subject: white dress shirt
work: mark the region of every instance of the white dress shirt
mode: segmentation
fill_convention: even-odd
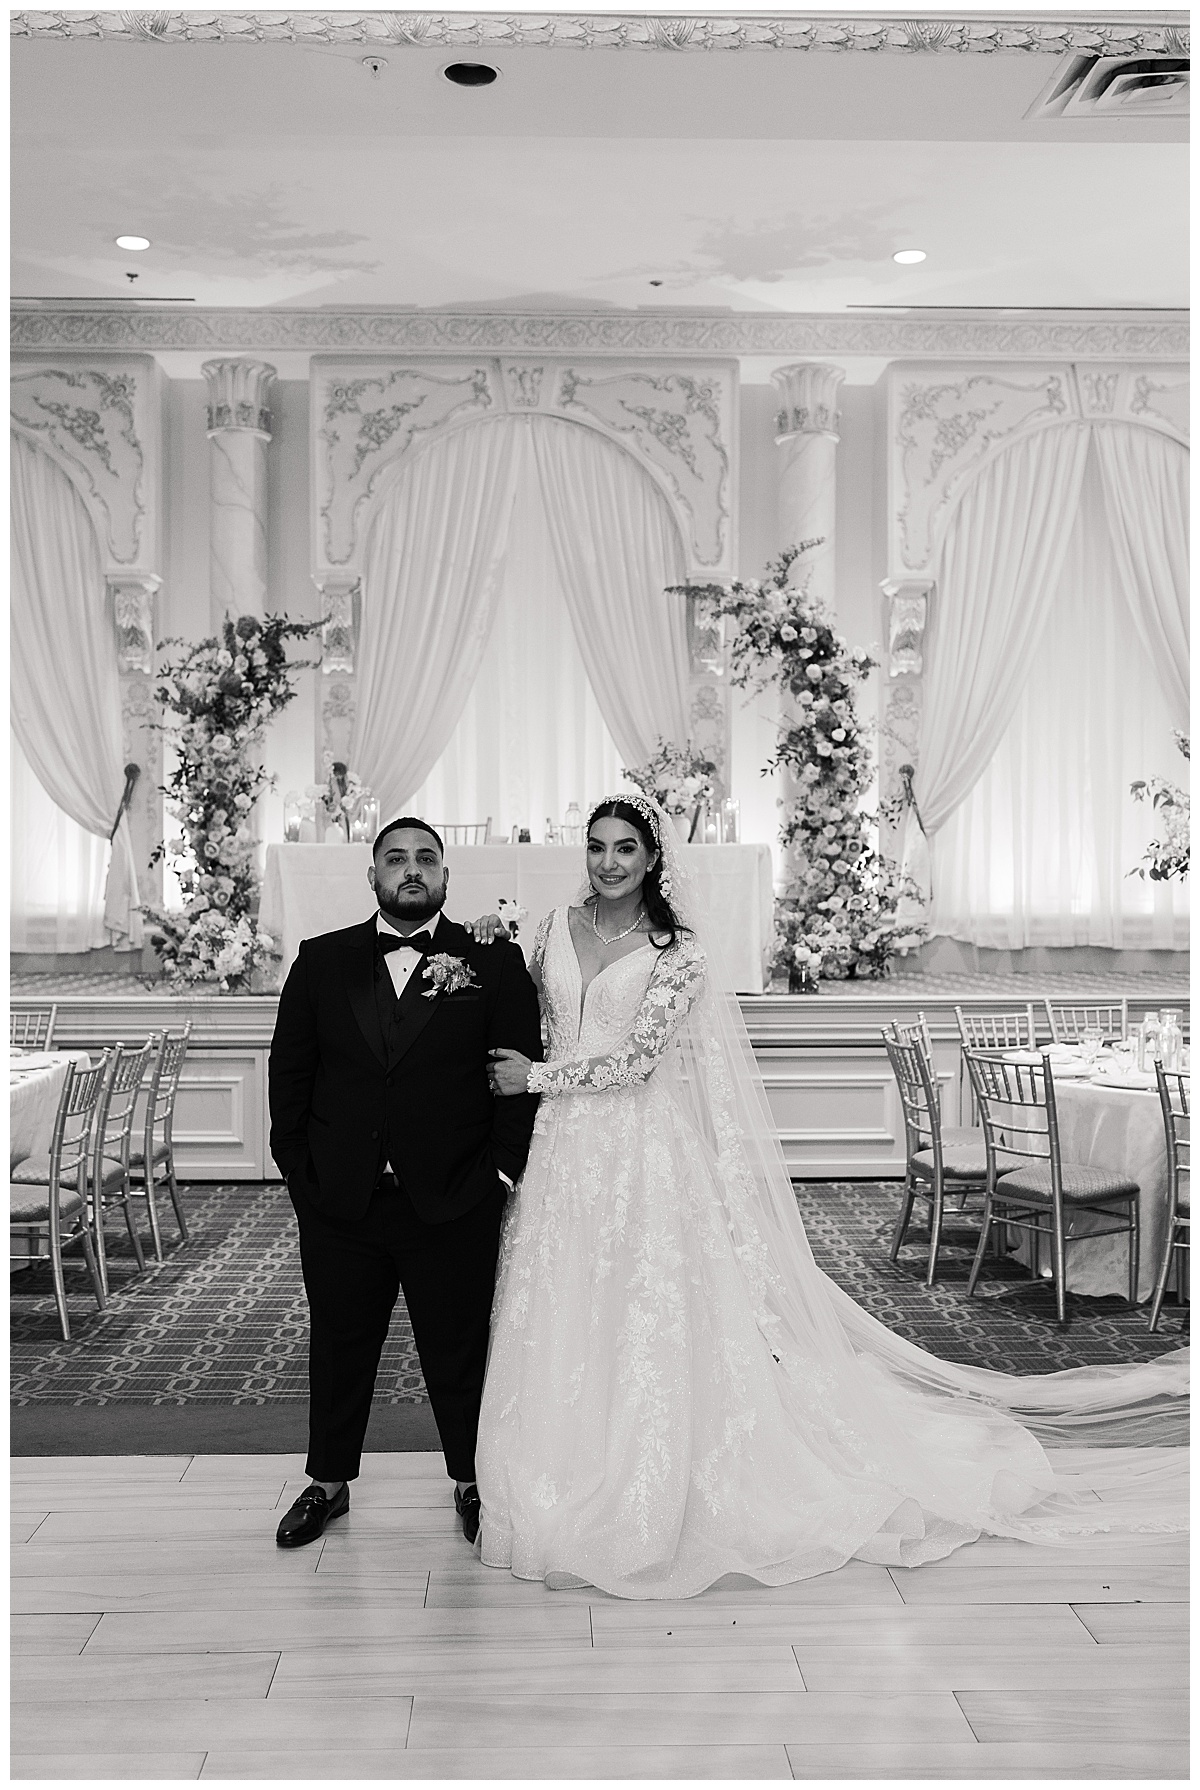
[[[407,948],[388,950],[384,960],[392,981],[397,999],[401,996],[409,980],[423,959],[421,952]],[[403,939],[396,928],[390,925],[381,912],[377,916],[377,931],[384,936]],[[439,911],[413,931],[426,931],[436,942],[436,932],[441,916]],[[514,1183],[503,1171],[497,1170],[499,1177],[509,1191],[513,1190]],[[384,1164],[387,1172],[394,1173],[390,1161]]]
[[[397,999],[399,999],[414,971],[422,959],[422,953],[408,948],[392,950],[385,955],[385,962],[392,980]],[[384,917],[381,911],[377,916],[377,932],[386,937],[399,939],[403,945],[403,936]],[[436,930],[441,916],[439,911],[413,931],[426,931],[431,937],[436,938]]]

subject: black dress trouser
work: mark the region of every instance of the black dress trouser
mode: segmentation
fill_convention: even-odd
[[[294,1191],[304,1283],[310,1310],[310,1410],[307,1473],[322,1482],[357,1478],[378,1367],[399,1289],[403,1289],[423,1374],[451,1478],[472,1482],[500,1234],[506,1196],[503,1186],[460,1217],[436,1225],[421,1219],[401,1186],[385,1174],[361,1220],[328,1218]]]

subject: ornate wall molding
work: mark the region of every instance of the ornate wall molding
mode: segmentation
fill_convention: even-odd
[[[1057,313],[995,316],[748,313],[676,310],[539,313],[426,311],[394,309],[335,311],[104,304],[54,305],[15,300],[10,314],[13,351],[186,350],[201,352],[360,352],[615,355],[838,357],[915,360],[1187,361],[1190,326],[1185,312],[1069,317]]]
[[[16,356],[11,364],[11,426],[53,458],[74,484],[94,521],[107,574],[126,573],[153,575],[158,572],[160,373],[150,355],[72,360]]]
[[[923,579],[903,581],[888,579],[883,581],[881,588],[888,601],[888,650],[887,667],[890,678],[905,675],[919,675],[923,669],[923,644],[933,580]]]
[[[542,359],[520,362],[491,357],[373,363],[316,357],[311,370],[314,577],[323,585],[329,574],[359,575],[370,516],[410,455],[447,430],[506,415],[555,417],[595,430],[631,454],[661,490],[678,524],[691,576],[731,573],[734,566],[734,446],[737,436],[737,366],[732,362],[673,361],[666,363]]]
[[[321,670],[326,675],[352,676],[356,669],[356,654],[361,596],[361,583],[357,575],[328,574],[316,580],[321,595],[323,620]]]
[[[929,578],[948,519],[961,492],[989,461],[1020,437],[1044,428],[1073,423],[1134,423],[1188,443],[1189,373],[1179,365],[1111,366],[1064,362],[1013,368],[948,364],[937,368],[898,365],[888,371],[889,579],[899,583]]]
[[[11,15],[11,32],[16,37],[58,40],[85,38],[169,44],[271,42],[389,45],[399,48],[560,48],[674,52],[755,51],[892,52],[915,54],[1061,54],[1073,49],[1100,52],[1186,53],[1189,37],[1187,12],[1181,11],[1165,23],[1136,13],[1023,19],[1019,16],[904,18],[893,15],[728,15],[724,16],[437,14],[390,12],[207,13],[203,11],[17,12]]]
[[[119,673],[152,673],[154,656],[154,596],[162,581],[153,575],[109,575],[107,582],[112,598]]]

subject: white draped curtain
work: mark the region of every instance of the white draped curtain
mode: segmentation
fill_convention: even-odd
[[[12,944],[17,951],[77,951],[111,943],[117,949],[141,948],[142,930],[134,854],[127,818],[123,818],[110,851],[108,837],[124,787],[120,694],[103,567],[92,522],[71,481],[49,457],[14,432],[11,441],[11,676],[13,865]]]
[[[543,838],[546,820],[559,825],[570,802],[585,804],[622,785],[622,757],[604,721],[577,644],[537,482],[523,476],[515,493],[501,590],[481,666],[461,716],[442,755],[422,786],[404,800],[406,807],[435,821],[479,821],[491,816],[494,836],[508,837],[512,826],[528,826],[535,843]]]
[[[560,819],[563,789],[582,803],[592,782],[608,782],[616,762],[635,764],[649,755],[658,737],[686,739],[688,663],[684,602],[662,593],[686,574],[681,544],[666,502],[633,458],[589,429],[555,418],[509,417],[460,430],[431,444],[404,473],[374,519],[365,560],[358,716],[351,748],[353,769],[378,791],[386,814],[420,800],[444,820],[515,819],[539,829],[547,813]],[[508,577],[510,619],[492,639]],[[547,628],[538,636],[528,623],[538,603]],[[516,640],[532,657],[515,670]],[[510,612],[514,605],[529,606],[523,626]],[[534,534],[549,544],[530,559]],[[514,560],[514,517],[523,545]],[[522,576],[530,576],[539,589],[521,590]]]
[[[1187,768],[1172,741],[1172,727],[1187,727],[1186,504],[1187,454],[1177,443],[1125,424],[1055,429],[1013,445],[968,489],[949,528],[938,569],[937,620],[930,637],[918,803],[932,837],[933,930],[983,946],[1010,950],[1032,945],[1183,948],[1187,941],[1186,892],[1129,875],[1154,831],[1153,812],[1130,797],[1130,782],[1157,773],[1184,782]]]

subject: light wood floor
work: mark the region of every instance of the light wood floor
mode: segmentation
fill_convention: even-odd
[[[1054,1551],[988,1539],[914,1572],[857,1563],[792,1588],[719,1590],[680,1604],[627,1603],[584,1591],[552,1592],[482,1568],[457,1530],[440,1456],[367,1456],[350,1512],[311,1547],[286,1553],[273,1545],[276,1520],[306,1482],[300,1456],[20,1459],[13,1466],[12,1776],[19,1779],[822,1778],[1186,1778],[1186,1540],[1143,1536]]]

